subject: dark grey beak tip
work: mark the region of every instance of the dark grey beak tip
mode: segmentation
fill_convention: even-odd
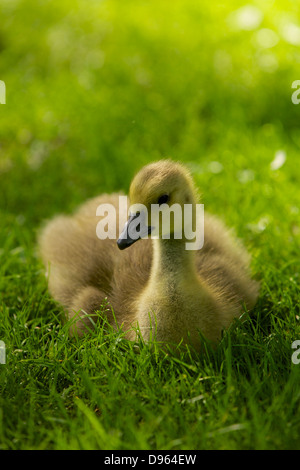
[[[117,240],[117,245],[120,250],[123,250],[129,247],[132,243],[131,244],[128,240],[120,238],[120,239]]]
[[[127,248],[133,244],[137,241],[141,239],[141,238],[142,237],[137,234],[136,238],[132,238],[129,234],[129,226],[132,224],[136,223],[138,226],[141,222],[138,220],[140,216],[140,213],[137,214],[131,214],[118,240],[117,241],[118,249],[123,250]],[[149,235],[151,233],[152,227],[149,227],[145,226],[143,231]]]

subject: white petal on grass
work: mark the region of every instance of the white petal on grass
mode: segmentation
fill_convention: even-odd
[[[291,44],[296,46],[300,45],[300,28],[297,24],[288,22],[289,23],[284,23],[281,29],[281,33],[285,41]]]
[[[234,11],[227,17],[227,21],[230,27],[234,29],[246,30],[248,31],[256,29],[261,23],[263,18],[263,14],[261,10],[257,7],[253,5],[248,4]]]
[[[283,166],[286,160],[286,152],[282,150],[278,150],[275,154],[275,158],[274,159],[271,163],[270,166],[273,171],[277,170]]]
[[[279,36],[272,30],[267,28],[264,28],[260,29],[255,33],[254,40],[257,45],[262,48],[271,48],[275,46],[279,41]]]
[[[216,174],[221,173],[223,169],[223,165],[219,162],[217,161],[213,161],[208,164],[208,168],[209,172]]]
[[[260,232],[264,231],[269,224],[270,222],[270,220],[268,216],[264,216],[266,217],[262,217],[259,221],[257,225],[257,227]]]
[[[204,399],[206,397],[202,394],[197,396],[196,396],[189,399],[184,400],[187,402],[185,403],[190,403],[192,404],[196,402]]]
[[[209,433],[210,438],[211,437],[217,434],[223,434],[232,432],[239,431],[243,430],[247,428],[245,424],[241,423],[237,423],[223,428],[218,429],[213,432]]]
[[[247,228],[252,232],[255,233],[260,233],[264,231],[270,223],[271,221],[270,217],[267,215],[262,217],[261,217],[259,221],[257,223],[247,224]]]

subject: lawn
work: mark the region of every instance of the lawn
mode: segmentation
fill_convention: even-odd
[[[300,288],[300,164],[300,106],[292,103],[292,83],[300,77],[299,1],[203,2],[192,0],[165,2],[156,0],[139,2],[64,0],[59,2],[26,0],[2,0],[0,4],[0,79],[6,84],[6,104],[0,104],[0,340],[5,343],[6,363],[0,365],[0,449],[117,449],[121,450],[254,449],[300,449],[300,364],[292,362],[292,343],[300,338],[299,292]],[[44,270],[36,249],[37,232],[42,223],[59,212],[69,213],[88,197],[117,190],[127,191],[132,177],[143,164],[166,157],[186,163],[194,176],[206,210],[218,216],[237,232],[252,255],[252,275],[262,283],[257,306],[231,325],[217,348],[192,358],[187,351],[176,357],[142,343],[135,345],[105,324],[99,325],[89,337],[69,340],[67,329],[60,321],[62,309],[49,295]]]

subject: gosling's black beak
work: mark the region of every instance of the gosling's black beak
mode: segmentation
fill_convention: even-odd
[[[117,241],[118,249],[123,250],[131,245],[140,239],[150,234],[152,229],[146,225],[143,220],[144,216],[140,213],[131,214],[130,215]]]

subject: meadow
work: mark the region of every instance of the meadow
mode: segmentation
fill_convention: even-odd
[[[292,362],[292,343],[300,339],[299,278],[300,218],[300,105],[292,103],[292,83],[299,78],[300,47],[299,1],[201,2],[195,0],[175,1],[62,0],[58,1],[4,0],[0,1],[0,79],[6,84],[6,104],[0,104],[0,340],[5,343],[6,363],[0,365],[0,449],[117,449],[121,450],[256,449],[300,449],[300,364]],[[206,210],[216,214],[234,229],[252,255],[252,274],[262,285],[255,310],[243,314],[224,335],[218,347],[193,358],[187,350],[177,357],[143,343],[135,344],[125,341],[123,332],[101,323],[89,337],[69,339],[67,326],[61,323],[62,308],[49,295],[43,266],[37,253],[36,238],[42,223],[56,214],[72,212],[82,201],[103,192],[127,191],[132,177],[141,166],[164,157],[184,162],[191,170]]]

